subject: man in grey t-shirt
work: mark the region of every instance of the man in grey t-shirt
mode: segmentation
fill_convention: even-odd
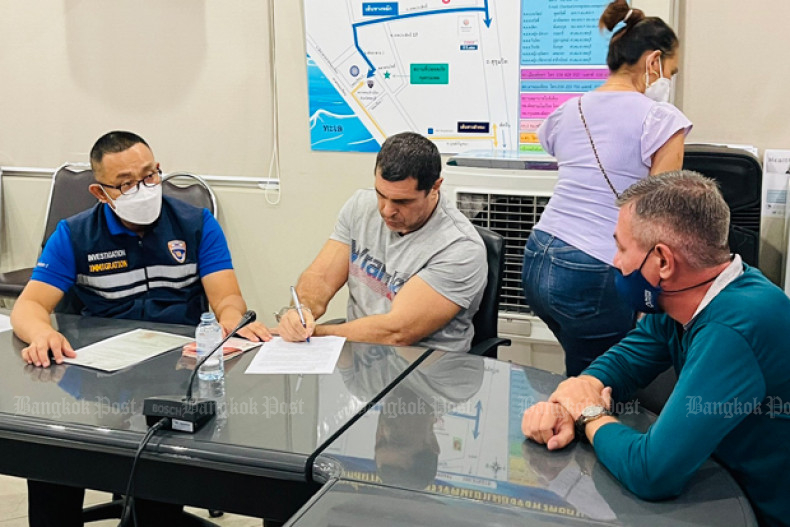
[[[395,345],[417,344],[449,351],[468,351],[474,334],[472,319],[480,304],[487,277],[486,249],[472,224],[451,203],[440,195],[441,177],[441,158],[435,144],[418,134],[407,132],[387,138],[377,156],[375,171],[375,189],[357,191],[341,210],[334,232],[312,264],[300,276],[296,288],[308,327],[303,327],[295,310],[286,311],[280,322],[279,333],[287,341],[302,341],[311,335],[340,335],[350,340]],[[349,290],[347,323],[315,325],[314,320],[323,315],[329,302],[339,289],[347,282]]]

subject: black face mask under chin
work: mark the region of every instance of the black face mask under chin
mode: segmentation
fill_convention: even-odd
[[[712,282],[717,279],[723,271],[727,268],[724,269],[715,275],[710,278],[695,285],[690,286],[676,290],[669,291],[664,289],[663,293],[670,294],[674,294],[687,291],[707,284]],[[730,262],[732,262],[735,256],[731,254],[730,257]]]
[[[662,294],[674,294],[683,292],[700,287],[709,283],[713,282],[718,277],[720,273],[719,273],[710,278],[706,280],[695,285],[690,286],[676,290],[662,290]],[[660,286],[660,280],[659,283]]]

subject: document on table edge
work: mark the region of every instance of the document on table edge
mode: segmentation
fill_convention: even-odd
[[[194,339],[191,337],[139,328],[94,343],[76,350],[77,358],[64,358],[65,363],[78,365],[109,372],[116,371],[141,362],[150,358],[179,347]]]

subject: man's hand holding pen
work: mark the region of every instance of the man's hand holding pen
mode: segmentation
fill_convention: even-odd
[[[292,297],[293,302],[299,318],[302,327],[306,329],[307,325],[302,305],[297,294],[295,287],[291,286],[290,290]],[[310,342],[310,337],[308,334],[305,341],[308,343]]]
[[[280,336],[285,340],[291,342],[308,342],[315,329],[315,321],[312,312],[309,307],[298,302],[298,297],[294,289],[291,296],[294,297],[294,305],[280,313],[278,331]]]

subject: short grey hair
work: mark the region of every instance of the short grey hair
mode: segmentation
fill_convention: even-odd
[[[728,235],[730,220],[730,211],[715,181],[693,171],[680,170],[649,177],[639,181],[623,192],[616,202],[619,207],[633,204],[633,236],[642,249],[648,249],[663,242],[682,255],[693,269],[701,269],[721,264],[729,259]]]

